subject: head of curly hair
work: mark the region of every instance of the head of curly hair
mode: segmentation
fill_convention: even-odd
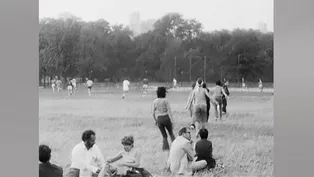
[[[126,136],[121,140],[121,144],[124,145],[133,145],[134,143],[134,139],[132,135],[128,136]]]

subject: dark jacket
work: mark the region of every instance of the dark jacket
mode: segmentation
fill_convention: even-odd
[[[63,169],[60,167],[56,165],[52,164],[49,162],[45,163],[40,163],[39,166],[39,177],[63,177]]]

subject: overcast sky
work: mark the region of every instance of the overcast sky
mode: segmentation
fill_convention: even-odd
[[[125,25],[129,25],[130,14],[135,11],[139,11],[142,20],[153,19],[157,19],[169,12],[178,12],[182,14],[184,18],[194,18],[203,24],[205,30],[227,29],[231,30],[235,28],[257,28],[259,22],[263,22],[267,24],[267,28],[269,31],[273,31],[273,0],[193,0],[195,1],[189,0],[39,0],[39,18],[46,17],[57,17],[64,12],[68,12],[87,21],[96,20],[102,18],[109,22],[114,24],[121,23]]]

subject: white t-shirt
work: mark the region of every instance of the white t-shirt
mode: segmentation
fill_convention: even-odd
[[[177,80],[175,79],[173,79],[173,85],[177,86],[175,85],[177,85]]]
[[[130,83],[128,80],[124,80],[123,83],[123,90],[127,91],[128,89],[129,91],[129,87]]]
[[[72,85],[75,86],[76,86],[76,79],[72,79]]]
[[[93,81],[92,80],[88,80],[87,82],[87,86],[90,87],[93,85]]]

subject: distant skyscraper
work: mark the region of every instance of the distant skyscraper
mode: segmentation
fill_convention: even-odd
[[[264,22],[259,22],[257,27],[259,31],[260,30],[262,33],[266,33],[267,31],[267,24]]]
[[[150,20],[142,21],[140,27],[141,25],[141,31],[140,29],[141,33],[145,33],[149,31],[149,30],[153,30],[154,26],[153,26],[156,20],[154,19],[148,19]]]
[[[141,29],[139,28],[141,28],[140,24],[141,26],[140,21],[141,23],[140,18],[140,13],[138,12],[133,12],[130,16],[130,28],[136,37],[138,35],[141,33]]]

